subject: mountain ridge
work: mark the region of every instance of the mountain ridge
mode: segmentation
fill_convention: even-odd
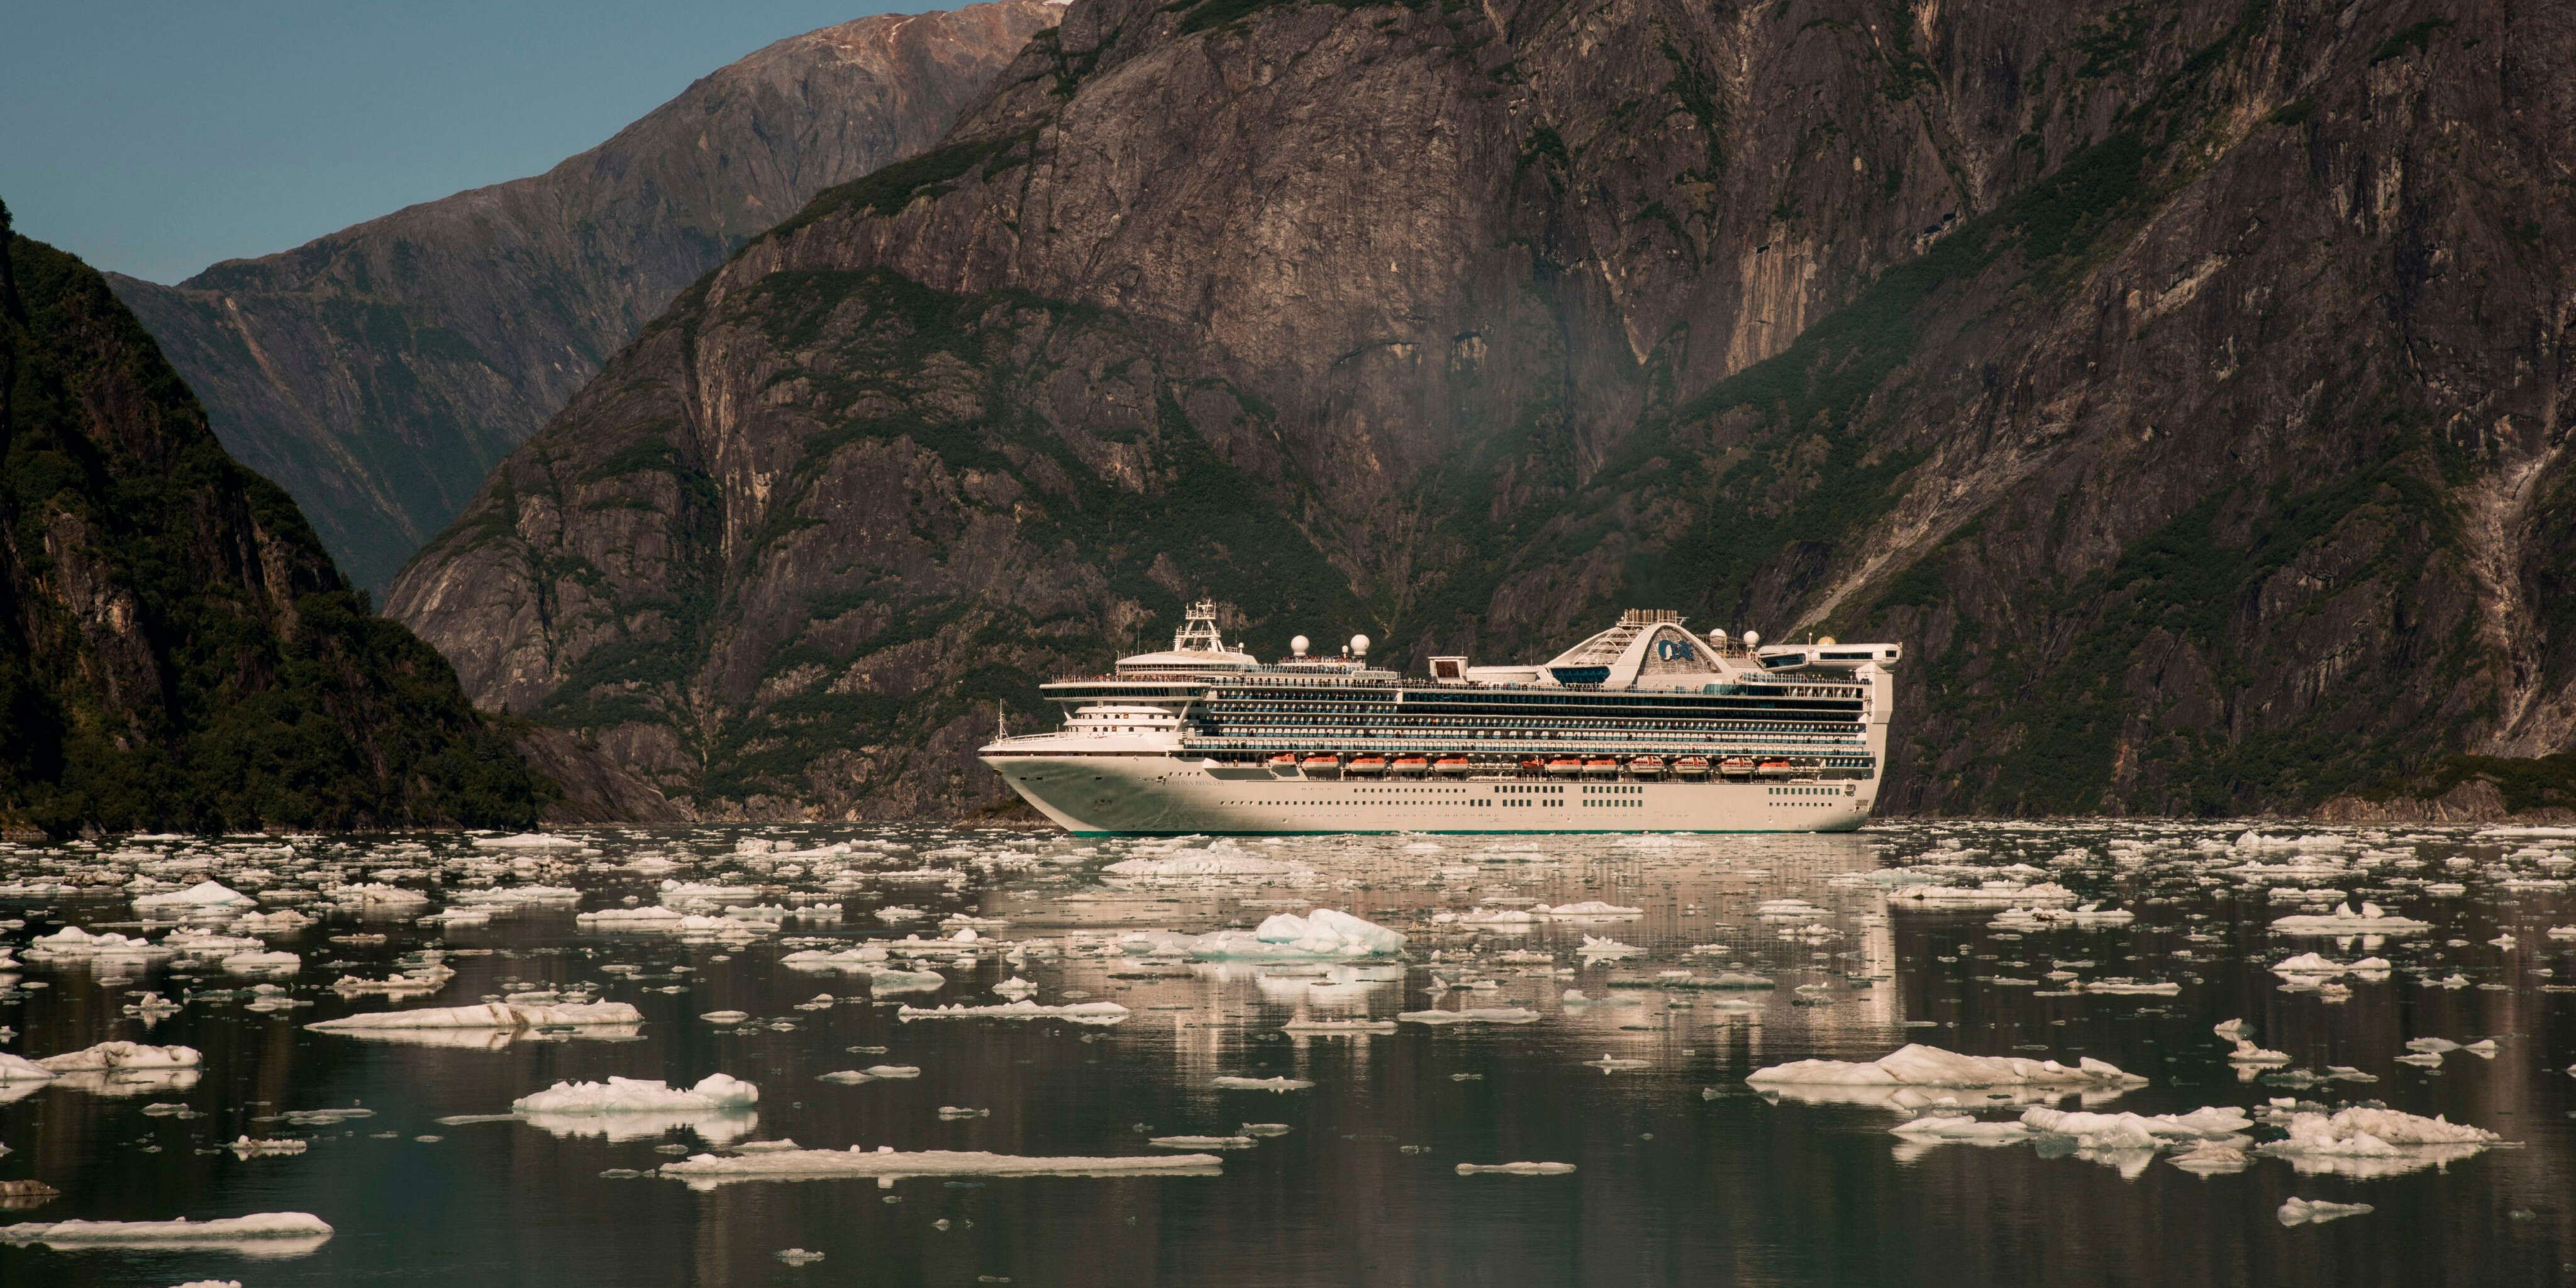
[[[382,587],[421,543],[454,517],[495,462],[562,404],[678,290],[817,191],[927,146],[1058,8],[1038,0],[996,0],[954,11],[870,17],[778,41],[705,77],[608,140],[541,173],[413,205],[271,256],[222,262],[173,287],[112,275],[110,281],[206,403],[219,435],[244,463],[288,487],[360,585]]]

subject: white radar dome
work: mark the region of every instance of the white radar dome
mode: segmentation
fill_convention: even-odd
[[[1307,636],[1301,634],[1291,638],[1290,647],[1293,655],[1303,656],[1308,652],[1311,642]]]
[[[1761,637],[1757,631],[1748,630],[1742,633],[1741,640],[1744,646],[1749,649],[1758,647]]]
[[[1834,636],[1824,636],[1819,638],[1816,642],[1818,647],[1834,647],[1837,642]]]
[[[1363,634],[1353,636],[1350,642],[1350,647],[1354,656],[1364,656],[1371,644],[1369,637]]]

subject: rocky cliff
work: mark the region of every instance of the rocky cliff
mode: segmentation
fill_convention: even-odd
[[[400,581],[389,607],[449,655],[477,701],[585,732],[703,808],[750,813],[893,814],[962,809],[997,790],[965,755],[1000,706],[1033,716],[1032,677],[1106,658],[1167,622],[1182,596],[1215,593],[1261,647],[1363,627],[1405,656],[1550,650],[1627,605],[1681,608],[1704,625],[1901,639],[1911,646],[1888,804],[1919,811],[2206,813],[2301,807],[2460,752],[2524,757],[2566,746],[2576,714],[2576,547],[2559,409],[2568,378],[2576,16],[2553,4],[2192,0],[2163,4],[1831,0],[1333,4],[1248,0],[1079,0],[936,150],[828,192],[686,292],[492,480]]]
[[[713,73],[605,143],[538,176],[421,204],[262,259],[221,263],[173,288],[117,276],[110,279],[206,406],[219,437],[240,460],[287,488],[359,585],[382,588],[411,553],[454,518],[494,464],[553,413],[684,286],[820,191],[936,142],[1035,31],[1053,24],[1060,9],[1036,0],[1000,0],[951,12],[866,18],[776,43]]]
[[[193,398],[98,274],[54,248],[11,235],[0,207],[0,616],[0,831],[66,833],[80,828],[226,830],[280,826],[529,825],[551,790],[471,708],[448,665],[401,626],[367,613],[284,493],[227,457]]]

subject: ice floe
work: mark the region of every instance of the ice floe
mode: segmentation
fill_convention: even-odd
[[[845,1151],[805,1150],[726,1157],[704,1154],[662,1165],[657,1174],[703,1188],[742,1181],[871,1178],[886,1182],[914,1176],[1060,1176],[1064,1177],[1209,1176],[1221,1173],[1223,1159],[1211,1154],[1080,1157],[1021,1156],[974,1151],[898,1151],[887,1145],[873,1151],[854,1145]]]
[[[308,1213],[264,1213],[203,1221],[110,1221],[76,1220],[16,1224],[0,1228],[0,1242],[18,1245],[40,1244],[58,1248],[129,1248],[157,1250],[226,1250],[254,1256],[297,1256],[315,1251],[334,1234],[331,1225]]]
[[[581,1004],[520,1004],[493,1002],[468,1006],[367,1012],[309,1024],[306,1028],[328,1032],[419,1029],[515,1029],[560,1026],[635,1026],[643,1022],[641,1012],[626,1002],[604,1002]]]
[[[984,1018],[1021,1021],[1039,1019],[1060,1019],[1080,1024],[1109,1025],[1120,1023],[1130,1015],[1129,1009],[1119,1003],[1104,1001],[1043,1005],[1027,999],[1001,1004],[977,1006],[959,1004],[929,1008],[900,1007],[897,1013],[900,1021]]]

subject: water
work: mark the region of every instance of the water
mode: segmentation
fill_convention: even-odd
[[[123,1095],[13,1084],[0,1111],[0,1179],[39,1177],[62,1195],[0,1220],[157,1220],[310,1211],[336,1232],[300,1255],[0,1247],[0,1283],[82,1285],[410,1282],[553,1285],[2030,1283],[2523,1284],[2570,1278],[2571,943],[2546,933],[2576,920],[2562,884],[2576,839],[2478,838],[2465,829],[2333,833],[2330,850],[2230,850],[2242,825],[1897,826],[1837,838],[1321,837],[1216,848],[1310,867],[1300,876],[1104,882],[1105,863],[1209,847],[1207,841],[1100,842],[1002,832],[824,827],[583,832],[584,850],[514,856],[448,833],[369,840],[162,842],[0,853],[0,882],[148,871],[177,883],[206,872],[289,896],[379,874],[440,898],[377,920],[339,912],[269,945],[303,955],[282,1012],[200,997],[153,1025],[119,1013],[134,993],[247,989],[207,964],[23,964],[0,994],[1,1050],[39,1057],[120,1038],[201,1050],[194,1084]],[[1745,1074],[1799,1058],[1874,1059],[1909,1041],[1975,1054],[2106,1060],[2152,1081],[2100,1107],[2154,1113],[2293,1097],[2329,1105],[2364,1099],[2495,1130],[2511,1145],[2379,1180],[2300,1174],[2282,1158],[2203,1178],[2151,1155],[2132,1175],[2050,1144],[1914,1146],[1889,1133],[1900,1111],[1755,1094]],[[750,1181],[699,1191],[666,1177],[603,1178],[741,1140],[1093,1156],[1152,1154],[1151,1135],[1233,1135],[1246,1122],[1288,1125],[1203,1177]],[[344,973],[379,979],[434,945],[457,976],[415,1007],[582,985],[645,1015],[631,1040],[471,1033],[440,1047],[308,1031],[309,1022],[390,1004],[329,989]],[[579,932],[567,903],[444,930],[411,920],[477,883],[575,885],[585,910],[655,902],[666,876],[842,902],[846,917],[736,943]],[[1115,946],[1128,930],[1199,932],[1317,906],[1345,909],[1410,935],[1407,965],[1376,982],[1275,965],[1150,963]],[[472,1122],[558,1080],[629,1076],[690,1083],[718,1071],[759,1084],[756,1118]],[[1994,930],[1995,910],[1891,910],[1884,871],[1948,864],[1946,880],[2054,881],[2139,915],[2125,928]],[[957,912],[1004,920],[938,991],[872,1000],[864,977],[783,969],[786,950],[939,929]],[[2370,899],[2434,929],[2374,944],[2277,937],[2269,923],[2314,901],[2266,897],[2279,884]],[[1132,1009],[1124,1023],[901,1021],[894,1004],[985,1003],[1015,973],[1046,1003],[1112,999]],[[1284,1021],[1464,1006],[1535,1008],[1538,1023],[1307,1038],[1281,1034]],[[2239,1080],[2210,1026],[2238,1016],[2306,1071],[2349,1065],[2379,1080],[2291,1087]],[[114,930],[135,916],[125,896],[0,895],[12,946],[67,923]],[[1590,901],[1641,908],[1640,917],[1498,932],[1431,920],[1436,913]],[[2394,964],[2341,999],[2284,988],[2267,966],[2304,950]],[[1671,970],[1710,976],[1731,967],[1776,981],[1765,991],[1612,989]],[[2397,1062],[2411,1037],[2498,1038],[2494,1059],[2453,1051],[2433,1070]],[[2285,1229],[2274,1214],[2289,1196],[2373,1204],[2373,1213]],[[2117,976],[2180,984],[2173,997],[2069,993],[2059,962],[2080,982]],[[244,1135],[308,1138],[303,1155],[241,1159],[217,1147]],[[877,843],[844,858],[741,855],[742,844]],[[1572,1162],[1570,1176],[1459,1176],[1459,1163]],[[919,1078],[836,1086],[817,1075],[883,1064],[919,1066]],[[2220,870],[2299,857],[2325,864],[2286,884]],[[1218,1075],[1311,1079],[1311,1091],[1216,1090]],[[1592,933],[1642,948],[1639,957],[1587,963],[1575,950]],[[346,1106],[373,1116],[299,1127],[274,1115]],[[954,868],[958,883],[885,882],[867,871]],[[1765,921],[1756,905],[1795,896],[1820,911]],[[891,928],[870,914],[893,903],[929,917]],[[1004,943],[1071,949],[1003,962]],[[679,866],[650,874],[622,866],[646,854]],[[1567,1005],[1565,989],[1621,1004]]]

